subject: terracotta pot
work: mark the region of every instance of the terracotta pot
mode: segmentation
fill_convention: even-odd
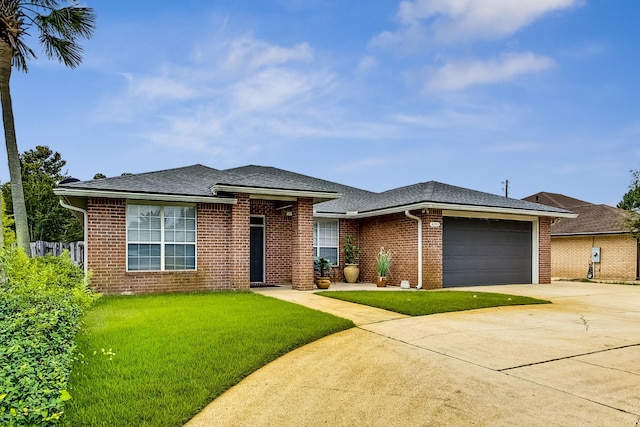
[[[328,277],[321,277],[316,280],[316,286],[320,289],[327,289],[329,288],[331,283],[331,279]]]
[[[387,283],[387,277],[378,277],[377,280],[377,287],[386,287]]]
[[[344,275],[346,283],[356,283],[358,279],[359,273],[359,268],[357,264],[346,264],[343,270]]]

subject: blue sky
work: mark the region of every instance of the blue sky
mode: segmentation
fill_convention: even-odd
[[[235,1],[185,0],[178,2],[85,0],[97,13],[97,28],[93,38],[85,43],[84,63],[73,71],[43,57],[30,63],[30,73],[13,72],[12,92],[20,152],[44,144],[63,154],[69,175],[86,180],[98,172],[111,176],[199,164],[221,169],[251,164],[273,166],[374,191],[432,180],[502,195],[507,179],[511,197],[521,198],[540,191],[557,192],[596,203],[617,204],[628,189],[631,169],[640,169],[640,94],[639,2],[635,0],[325,0]],[[0,181],[9,180],[6,166],[0,170]],[[1,149],[2,164],[6,164],[6,153]]]

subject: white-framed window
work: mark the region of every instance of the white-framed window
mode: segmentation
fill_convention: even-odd
[[[194,206],[149,205],[142,204],[127,204],[127,271],[196,270],[196,210]]]
[[[331,261],[333,266],[338,265],[339,260],[338,257],[339,252],[338,248],[339,238],[338,220],[326,219],[326,220],[314,220],[314,234],[313,238],[314,252],[314,256],[319,257],[323,257]]]

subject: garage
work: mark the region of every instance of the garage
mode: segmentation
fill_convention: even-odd
[[[532,282],[532,222],[523,221],[446,217],[443,220],[443,287],[501,284],[520,284]]]

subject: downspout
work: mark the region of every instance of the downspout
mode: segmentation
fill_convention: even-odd
[[[66,203],[61,199],[59,199],[59,202],[62,207],[79,212],[83,213],[83,252],[83,268],[84,272],[85,280],[87,280],[88,274],[88,256],[87,243],[88,221],[88,216],[86,210],[75,206],[70,205]]]
[[[417,289],[421,289],[423,284],[423,277],[422,273],[423,267],[423,255],[422,232],[422,219],[418,217],[413,215],[407,210],[405,210],[405,214],[408,218],[416,220],[418,224],[418,282]]]

